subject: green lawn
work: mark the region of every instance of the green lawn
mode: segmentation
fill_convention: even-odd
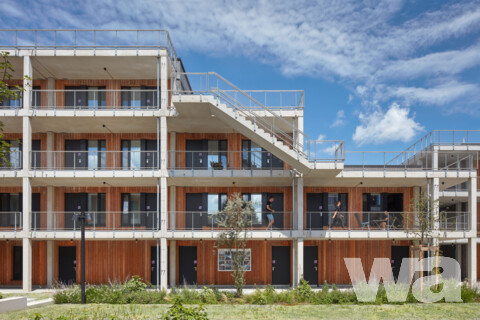
[[[295,306],[273,305],[264,306],[250,305],[210,305],[206,307],[210,319],[239,319],[243,320],[254,319],[268,320],[281,319],[293,319],[297,320],[308,319],[386,319],[390,320],[399,319],[469,319],[480,318],[480,304],[462,304],[419,304],[366,306],[352,305],[299,305]],[[0,314],[0,319],[34,319],[36,315],[41,315],[45,319],[54,319],[62,315],[66,319],[93,319],[98,318],[121,319],[158,319],[168,307],[167,305],[96,305],[92,304],[87,306],[77,305],[56,305],[16,312]]]

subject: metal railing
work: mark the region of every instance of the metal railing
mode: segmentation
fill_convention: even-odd
[[[302,131],[295,127],[295,121],[290,122],[279,116],[267,106],[264,105],[255,99],[246,92],[240,89],[216,73],[212,72],[206,73],[185,73],[192,85],[192,91],[187,91],[179,89],[173,93],[181,95],[200,94],[210,94],[230,108],[247,119],[257,128],[262,129],[272,137],[272,142],[279,141],[302,157],[308,160],[308,155],[304,148],[304,143],[309,140],[307,135]],[[264,111],[261,116],[256,111]]]
[[[96,89],[49,90],[38,90],[32,90],[33,95],[32,102],[32,109],[41,110],[135,110],[155,110],[159,109],[157,95],[157,90],[151,89],[130,89],[126,90]]]
[[[169,155],[168,168],[179,170],[286,170],[287,166],[283,161],[276,157],[270,151],[169,151]]]
[[[217,225],[219,212],[198,211],[170,211],[170,216],[174,214],[176,215],[176,224],[173,228],[169,225],[168,230],[173,231],[217,231],[226,229]],[[289,211],[276,211],[274,214],[274,222],[271,228],[267,229],[268,223],[266,216],[267,212],[258,213],[254,215],[252,220],[250,221],[250,225],[247,229],[249,232],[271,230],[293,230],[293,212]]]
[[[434,156],[438,156],[438,153],[431,151],[425,151],[417,152],[413,151],[407,152],[401,152],[402,156],[399,156],[399,151],[345,151],[345,170],[367,170],[414,171],[435,170],[432,160]],[[478,156],[476,152],[472,152],[468,154],[461,156],[456,152],[443,152],[439,157],[438,169],[446,171],[468,171],[476,168]]]
[[[262,111],[262,108],[258,105],[253,103],[253,101],[257,101],[261,104],[272,110],[280,111],[295,110],[304,110],[304,90],[242,90],[252,99],[249,99],[249,105],[244,106],[254,110]],[[229,94],[238,95],[238,93],[234,90],[224,90],[225,93]]]
[[[312,162],[327,162],[331,161],[340,162],[345,162],[345,145],[344,141],[338,140],[308,140],[306,145],[308,160]]]
[[[121,30],[109,29],[5,29],[0,29],[0,49],[14,50],[29,49],[36,51],[39,50],[110,50],[157,50],[162,49],[166,50],[169,56],[172,66],[176,71],[176,66],[177,56],[168,31],[160,29],[147,29],[139,30],[123,29]]]
[[[22,212],[14,211],[6,211],[4,212],[0,212],[0,232],[5,231],[21,231],[23,228],[23,214]]]
[[[12,150],[8,151],[4,152],[6,153],[0,155],[0,170],[19,170],[23,168],[23,164],[22,151]]]
[[[430,150],[432,146],[440,146],[445,145],[458,146],[463,145],[467,146],[473,144],[480,145],[480,130],[433,130],[417,141],[405,150],[406,151],[399,152],[398,157],[406,159],[406,154],[415,154],[424,151]]]
[[[306,212],[305,230],[353,231],[410,231],[414,232],[419,230],[415,212],[388,212],[388,216],[383,212],[351,212],[339,211],[333,219],[334,212],[310,211]],[[466,231],[470,230],[469,223],[469,216],[468,212],[450,212],[443,215],[439,222],[439,231]]]
[[[81,171],[88,170],[92,171],[111,170],[125,170],[129,171],[142,170],[156,170],[160,168],[159,157],[157,151],[87,151],[37,151],[31,152],[31,161],[38,164],[32,170],[68,170]],[[40,156],[40,162],[38,159]]]
[[[91,219],[86,222],[86,231],[155,231],[160,229],[159,221],[156,211],[132,211],[128,212],[116,211],[87,211]],[[75,214],[79,214],[79,212],[67,211],[43,212],[36,212],[37,219],[32,217],[32,231],[80,231],[80,223],[74,219]]]

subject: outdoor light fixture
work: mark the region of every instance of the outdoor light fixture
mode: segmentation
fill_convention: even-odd
[[[92,217],[90,213],[85,213],[87,212],[83,211],[82,212],[78,214],[74,214],[74,215],[72,219],[77,222],[80,222],[81,226],[81,303],[84,304],[86,303],[85,286],[85,225],[87,220],[88,222],[92,221]]]

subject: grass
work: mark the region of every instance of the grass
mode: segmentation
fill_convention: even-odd
[[[475,303],[464,303],[452,304],[416,304],[394,305],[298,305],[294,306],[282,305],[268,305],[264,306],[254,305],[206,305],[206,310],[210,319],[240,319],[244,320],[255,319],[269,320],[278,319],[294,319],[298,320],[311,319],[329,319],[336,318],[363,319],[386,319],[390,320],[399,319],[465,319],[480,318],[480,305]],[[66,305],[55,305],[22,311],[0,314],[0,319],[90,319],[97,318],[120,319],[160,319],[161,315],[168,309],[169,305],[108,305],[104,304],[76,305],[64,304]]]

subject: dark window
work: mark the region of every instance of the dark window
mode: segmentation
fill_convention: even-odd
[[[18,95],[13,95],[5,97],[1,102],[0,100],[0,105],[5,109],[15,109],[22,108],[23,106],[23,92],[20,90],[14,87],[9,87],[10,90],[18,93]]]
[[[12,280],[19,281],[21,281],[23,277],[23,256],[22,247],[20,246],[14,246],[13,249],[13,271]]]
[[[272,169],[279,170],[283,169],[283,161],[278,158],[270,152],[264,149],[254,142],[250,140],[242,140],[242,169]]]
[[[152,109],[157,107],[157,87],[139,86],[134,87],[128,86],[123,86],[121,89],[121,98],[122,108],[129,109]]]
[[[106,104],[106,94],[105,87],[99,86],[65,86],[65,106],[68,107],[92,109],[105,108]]]
[[[122,148],[122,152],[121,163],[123,169],[136,170],[152,168],[156,168],[158,165],[158,155],[157,151],[158,149],[156,140],[149,140],[144,139],[140,140],[122,140],[121,144]]]

